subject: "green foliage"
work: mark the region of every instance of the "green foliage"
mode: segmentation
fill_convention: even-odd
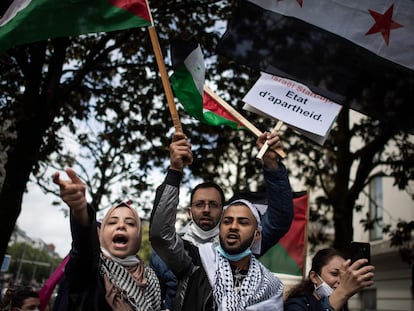
[[[143,222],[142,225],[142,238],[141,247],[138,253],[139,257],[145,262],[143,263],[149,264],[150,260],[150,255],[152,251],[151,245],[149,239],[149,223],[147,222]]]
[[[15,243],[10,245],[7,251],[7,254],[11,255],[11,260],[8,273],[13,275],[15,284],[31,284],[37,286],[41,286],[58,265],[62,259],[54,256],[46,250],[39,249],[27,243]]]

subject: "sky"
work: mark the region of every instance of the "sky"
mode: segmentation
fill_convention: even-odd
[[[52,201],[60,199],[50,194],[46,195],[35,185],[31,183],[28,186],[28,192],[23,196],[22,210],[16,224],[32,239],[41,239],[47,244],[54,244],[56,248],[55,250],[62,258],[69,252],[71,244],[71,239],[69,223],[69,219],[61,209],[66,207],[65,203],[59,206],[52,205]]]

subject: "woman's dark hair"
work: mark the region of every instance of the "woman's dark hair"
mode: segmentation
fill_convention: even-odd
[[[213,188],[214,188],[219,192],[221,199],[221,200],[220,204],[223,205],[225,201],[225,198],[224,193],[221,187],[217,184],[211,181],[207,181],[202,183],[201,183],[194,187],[191,192],[190,200],[190,204],[193,203],[193,197],[195,193],[198,189]]]
[[[338,256],[342,257],[340,252],[333,248],[325,248],[318,251],[313,257],[310,272],[313,271],[319,275],[321,275],[322,268],[330,262],[332,258]],[[314,285],[310,279],[308,273],[308,277],[300,283],[295,286],[288,292],[287,299],[294,297],[303,295],[305,293],[312,293],[314,289]]]

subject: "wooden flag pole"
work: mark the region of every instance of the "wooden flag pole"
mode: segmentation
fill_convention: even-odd
[[[206,85],[204,85],[204,91],[216,101],[221,106],[225,109],[236,119],[258,137],[258,136],[262,135],[262,132],[258,129],[236,110],[230,105],[226,102]]]
[[[151,41],[159,70],[161,75],[162,82],[166,96],[171,116],[176,132],[183,132],[181,124],[179,117],[174,100],[174,98],[169,79],[166,69],[161,50],[157,34],[154,25],[148,27],[149,32]]]
[[[258,129],[249,121],[236,110],[229,104],[222,99],[221,97],[216,94],[206,85],[204,85],[204,91],[210,96],[221,106],[226,110],[236,119],[247,128],[254,134],[258,137],[263,134],[259,129]],[[286,153],[281,149],[277,149],[274,151],[278,153],[278,154],[281,158],[285,158],[286,157]],[[264,150],[263,155],[269,146],[266,144],[263,146],[267,146],[266,150]],[[278,121],[283,123],[280,126],[284,123],[282,121]]]
[[[267,140],[262,147],[259,152],[256,156],[256,158],[261,160],[264,154],[267,150],[269,146],[267,142]],[[279,120],[273,130],[278,131],[279,131],[282,125],[283,125],[283,121],[281,121]],[[278,150],[277,153],[283,158],[287,157],[286,156],[282,149],[278,149]],[[282,152],[284,156],[281,155],[278,151],[280,151]]]

